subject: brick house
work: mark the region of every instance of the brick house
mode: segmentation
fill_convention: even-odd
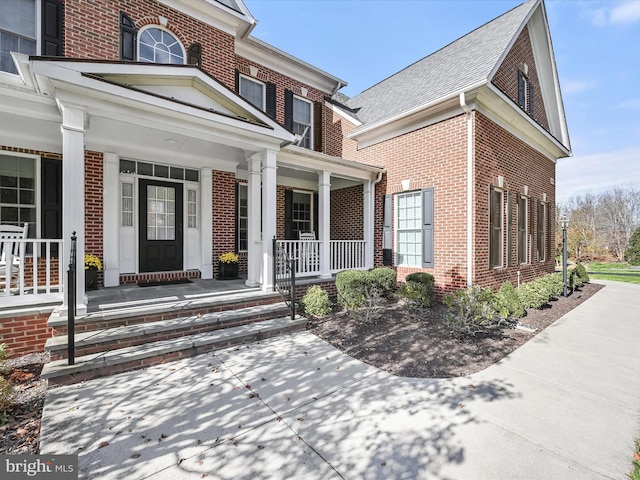
[[[477,283],[495,287],[505,280],[526,281],[554,269],[555,162],[571,152],[544,3],[533,0],[519,6],[350,99],[338,91],[348,83],[250,35],[257,22],[241,0],[130,0],[85,2],[76,0],[4,0],[0,29],[0,224],[29,224],[24,267],[17,285],[2,284],[0,307],[66,302],[63,295],[71,232],[78,234],[77,254],[92,253],[104,260],[99,281],[105,288],[155,279],[216,278],[218,255],[231,251],[239,253],[247,285],[272,289],[273,237],[293,252],[301,251],[300,233],[313,231],[312,255],[299,265],[299,275],[328,279],[342,269],[388,265],[397,269],[400,278],[413,270],[433,273],[441,292]],[[84,283],[77,282],[78,311],[87,310]]]

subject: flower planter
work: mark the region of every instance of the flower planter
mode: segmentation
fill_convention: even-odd
[[[219,262],[218,275],[218,279],[223,280],[234,279],[238,278],[238,263],[227,263]]]
[[[86,291],[98,289],[98,270],[94,269],[84,269],[85,279],[85,289]]]

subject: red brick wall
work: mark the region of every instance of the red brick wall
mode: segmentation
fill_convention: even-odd
[[[363,185],[355,186],[331,191],[330,206],[330,238],[333,240],[364,240],[363,223]]]
[[[213,170],[213,177],[212,193],[213,197],[213,223],[212,227],[213,243],[213,249],[212,254],[214,273],[217,277],[218,269],[218,257],[222,254],[228,252],[236,252],[235,237],[236,214],[235,211],[235,186],[236,182],[234,173]]]
[[[544,263],[534,260],[531,264],[508,266],[508,256],[511,255],[514,264],[517,263],[516,250],[517,235],[516,194],[524,194],[524,185],[528,186],[529,198],[541,201],[544,193],[551,208],[550,215],[554,219],[555,197],[555,186],[551,183],[551,179],[555,180],[555,164],[538,152],[481,114],[475,113],[475,127],[477,140],[475,165],[476,175],[474,204],[476,209],[474,232],[476,256],[475,268],[477,284],[498,288],[505,280],[510,280],[515,287],[517,280],[517,272],[521,271],[521,282],[529,281],[545,273],[553,273],[555,266],[554,248]],[[488,255],[489,244],[488,239],[488,195],[490,185],[497,186],[497,175],[503,176],[505,191],[513,191],[513,203],[511,212],[507,213],[507,194],[504,194],[505,226],[503,268],[490,269]],[[511,214],[511,249],[507,244],[507,214]],[[551,230],[548,234],[548,239],[555,239],[554,227],[555,222],[551,222]],[[537,212],[534,212],[534,234],[538,228]],[[532,241],[536,241],[535,234]]]
[[[168,21],[166,28],[180,40],[186,50],[191,43],[198,42],[202,44],[202,68],[230,88],[234,87],[234,38],[230,35],[165,6],[153,0],[115,0],[109,1],[65,0],[65,26],[64,53],[66,57],[93,59],[120,60],[119,31],[119,12],[123,10],[135,23],[137,28],[152,24],[159,25],[158,16],[164,16]]]
[[[5,343],[9,348],[9,356],[14,357],[30,353],[38,352],[42,352],[47,339],[52,336],[51,330],[47,327],[47,323],[50,313],[42,313],[33,315],[0,318],[0,343]]]
[[[528,79],[534,86],[534,119],[549,132],[549,127],[546,113],[540,88],[540,83],[534,58],[528,28],[526,26],[521,33],[513,46],[496,72],[492,82],[496,86],[515,102],[516,108],[518,108],[518,71],[523,69],[522,63],[526,63],[528,67]]]
[[[102,262],[104,260],[103,249],[103,220],[104,216],[103,199],[103,154],[98,152],[85,151],[85,253],[95,255],[99,257]],[[103,284],[103,275],[101,270],[98,275],[98,280],[99,286]]]

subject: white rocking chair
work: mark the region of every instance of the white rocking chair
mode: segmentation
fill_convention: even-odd
[[[20,240],[27,238],[28,225],[26,222],[23,227],[10,225],[0,225],[0,289],[4,290],[6,296],[11,295],[11,288],[18,289],[24,282],[24,261],[26,246],[25,242]]]

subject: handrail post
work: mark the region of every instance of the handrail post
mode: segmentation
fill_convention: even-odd
[[[278,262],[277,241],[275,235],[272,240],[272,253],[273,257],[272,261],[273,269],[272,267],[273,283],[273,291],[275,292],[277,289],[276,282],[277,284],[277,266]]]
[[[68,272],[68,289],[67,294],[68,302],[68,315],[67,331],[68,341],[68,365],[74,365],[75,361],[75,319],[76,297],[76,267],[77,263],[76,258],[76,232],[72,231],[71,244],[70,260]]]
[[[297,261],[296,258],[291,259],[291,318],[294,322],[296,315],[295,297],[296,289],[296,279]]]

